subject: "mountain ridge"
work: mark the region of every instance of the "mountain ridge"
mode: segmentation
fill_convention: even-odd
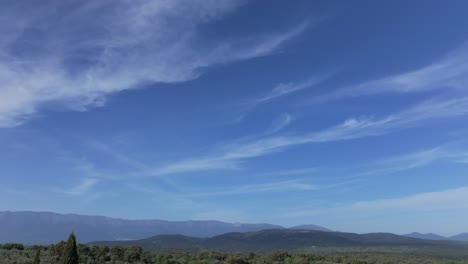
[[[448,237],[448,239],[456,241],[468,241],[468,233],[462,233],[460,234]]]
[[[213,220],[201,220],[171,221],[156,219],[133,220],[92,215],[70,214],[62,214],[45,211],[38,212],[32,211],[0,211],[0,243],[16,242],[26,244],[50,244],[65,239],[72,230],[77,236],[79,242],[84,243],[99,240],[128,240],[143,239],[154,235],[175,234],[197,237],[210,237],[231,232],[242,232],[257,231],[267,229],[287,229],[283,226],[265,223],[230,223]],[[324,227],[316,226],[318,228],[325,229]],[[311,228],[316,225],[310,225]]]
[[[466,247],[467,245],[460,242],[452,241],[439,241],[419,239],[402,236],[389,233],[377,233],[359,234],[339,232],[330,232],[295,229],[270,229],[258,231],[241,233],[237,232],[223,234],[209,238],[198,238],[176,235],[160,235],[140,240],[128,241],[97,241],[88,243],[92,245],[103,245],[111,247],[116,246],[139,246],[146,250],[155,250],[163,252],[180,251],[189,251],[212,250],[224,252],[237,252],[241,253],[250,252],[270,252],[279,250],[298,251],[316,247],[362,247],[385,246],[440,246],[455,245]]]
[[[424,239],[433,240],[450,240],[449,237],[442,236],[434,233],[427,233],[411,232],[413,233],[404,234],[402,235],[408,237]]]
[[[433,233],[427,233],[411,232],[413,233],[403,234],[403,236],[415,238],[425,239],[432,240],[441,240],[460,241],[468,241],[468,233],[461,233],[456,235],[450,236],[443,236]]]
[[[306,224],[304,225],[300,225],[289,227],[289,229],[293,229],[310,230],[323,231],[327,232],[331,232],[334,231],[327,228],[321,226],[310,224]]]
[[[27,244],[50,244],[55,243],[66,238],[71,231],[76,232],[79,243],[85,243],[93,241],[114,241],[137,240],[159,235],[182,235],[190,237],[206,238],[234,232],[243,233],[274,229],[297,230],[306,230],[335,232],[327,228],[313,224],[295,226],[287,228],[279,225],[264,223],[231,223],[214,220],[201,220],[171,221],[156,219],[149,219],[135,220],[92,215],[70,214],[62,214],[46,211],[0,211],[0,244],[12,242]],[[468,241],[468,232],[449,237],[445,237],[430,233],[424,234],[414,232],[403,236],[422,239],[439,240]]]

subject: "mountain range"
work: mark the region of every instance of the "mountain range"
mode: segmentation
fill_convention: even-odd
[[[402,235],[404,236],[414,238],[432,240],[444,240],[463,241],[468,241],[468,233],[464,233],[452,236],[449,236],[447,237],[432,233],[422,233],[414,232],[412,233]]]
[[[417,239],[388,233],[378,233],[360,234],[293,229],[273,229],[242,233],[237,232],[224,234],[208,238],[198,238],[179,235],[160,235],[151,237],[146,239],[130,241],[103,241],[89,243],[93,245],[118,246],[139,246],[147,250],[155,250],[163,252],[181,251],[185,252],[189,251],[212,250],[224,252],[270,252],[278,250],[299,251],[315,247],[376,247],[389,246],[393,247],[402,246],[406,247],[410,246],[427,248],[432,246],[437,247],[461,247],[466,249],[468,245],[459,242],[451,241],[441,241]]]
[[[347,233],[339,233],[318,225],[301,225],[288,228],[277,225],[262,223],[258,224],[238,223],[229,223],[218,221],[176,221],[154,220],[128,220],[108,217],[71,214],[59,214],[51,212],[14,212],[6,211],[0,213],[0,244],[12,242],[21,243],[28,245],[35,244],[50,244],[66,239],[71,231],[75,232],[79,242],[84,243],[95,241],[115,241],[138,240],[161,235],[178,235],[192,242],[197,239],[203,239],[210,238],[212,242],[215,237],[228,233],[240,234],[265,230],[284,230],[292,232],[286,234],[295,234],[295,230],[321,231],[341,235]],[[434,234],[411,233],[402,236],[413,239],[440,240],[449,240],[468,241],[468,233],[458,235],[450,237],[445,237]],[[163,236],[156,239],[169,238],[174,239],[174,236]],[[199,243],[194,245],[200,247]]]
[[[50,244],[66,239],[71,231],[74,231],[79,242],[83,243],[100,240],[130,240],[141,239],[156,235],[173,234],[204,238],[231,232],[244,232],[257,231],[267,229],[283,229],[284,227],[278,225],[266,224],[229,223],[217,221],[176,221],[154,220],[129,220],[113,218],[101,216],[93,216],[70,214],[60,214],[49,212],[0,212],[0,243],[14,242],[28,244]],[[313,225],[305,225],[292,228],[308,229],[326,231],[330,231],[324,227]]]

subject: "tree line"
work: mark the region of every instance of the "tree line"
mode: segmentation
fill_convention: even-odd
[[[435,257],[404,253],[388,254],[365,252],[349,252],[345,254],[319,254],[311,253],[279,251],[268,254],[257,254],[253,253],[245,254],[226,253],[210,251],[202,251],[193,253],[183,252],[164,253],[152,251],[145,251],[140,247],[135,246],[127,247],[113,247],[77,244],[75,235],[71,233],[67,241],[63,241],[49,246],[36,246],[26,247],[21,244],[9,243],[0,246],[0,264],[7,264],[183,264],[187,263],[194,264],[305,264],[313,263],[320,264],[333,264],[337,263],[352,264],[380,264],[399,263],[404,264],[415,263],[438,264],[468,264],[468,257],[458,258],[447,258]]]

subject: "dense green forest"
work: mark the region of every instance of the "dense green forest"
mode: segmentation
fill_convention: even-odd
[[[308,230],[271,229],[252,232],[240,232],[228,233],[208,238],[201,238],[178,235],[159,235],[144,239],[136,240],[110,241],[98,241],[90,243],[96,245],[113,247],[114,246],[139,246],[146,250],[164,252],[171,252],[175,250],[185,252],[198,252],[203,250],[238,253],[247,253],[251,252],[260,253],[266,253],[279,250],[294,251],[303,251],[311,248],[348,247],[370,247],[383,246],[400,247],[407,246],[423,248],[431,248],[434,250],[438,248],[446,248],[464,250],[468,250],[468,243],[452,241],[441,241],[417,239],[388,233],[379,233],[359,234],[339,232],[327,232]]]
[[[155,251],[145,251],[140,247],[114,247],[87,245],[80,244],[75,247],[79,258],[78,263],[83,264],[122,264],[126,263],[145,264],[159,263],[163,264],[192,263],[206,264],[211,263],[229,263],[233,264],[260,263],[266,264],[271,263],[285,263],[294,264],[317,263],[327,264],[338,263],[357,263],[361,264],[370,263],[380,264],[401,263],[424,263],[429,264],[436,263],[457,264],[468,263],[468,252],[444,249],[427,251],[423,248],[402,247],[344,248],[312,248],[307,252],[294,252],[278,251],[265,254],[258,254],[250,253],[246,254],[224,253],[209,251],[203,251],[191,253],[183,252],[164,253]],[[70,253],[67,243],[62,241],[54,245],[46,246],[36,246],[26,247],[20,244],[5,244],[0,247],[0,264],[74,264],[73,259],[69,257]]]
[[[419,263],[434,264],[438,263],[455,264],[468,263],[468,254],[464,247],[437,247],[433,245],[405,246],[345,247],[312,247],[293,252],[283,251],[277,251],[266,253],[231,253],[202,250],[195,252],[182,251],[178,252],[166,252],[146,250],[139,246],[116,246],[77,244],[74,233],[70,233],[68,240],[47,246],[34,246],[26,247],[22,244],[16,243],[11,243],[0,245],[0,264],[7,264],[128,264],[181,264],[185,263],[202,264],[216,263],[237,264],[259,264],[278,263],[298,264],[315,263],[329,264],[336,263],[361,264]]]

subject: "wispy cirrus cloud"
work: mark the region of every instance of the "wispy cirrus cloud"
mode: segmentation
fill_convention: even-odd
[[[423,193],[396,198],[357,202],[351,205],[350,210],[380,210],[399,209],[422,210],[436,210],[440,209],[444,210],[449,209],[461,209],[468,208],[468,204],[466,202],[468,199],[468,187],[463,187],[459,188],[440,191]]]
[[[273,192],[296,191],[307,191],[316,190],[319,188],[313,184],[305,183],[296,179],[297,180],[292,180],[266,183],[246,185],[241,186],[220,191],[190,194],[189,196],[192,197],[218,196],[232,195],[249,194],[254,193]]]
[[[274,134],[282,130],[288,126],[289,125],[290,125],[293,120],[293,119],[292,115],[288,114],[281,114],[278,119],[275,120],[275,121],[267,131],[266,134]]]
[[[150,83],[170,83],[186,81],[197,77],[202,73],[201,69],[208,66],[267,55],[306,29],[307,23],[301,24],[283,32],[263,33],[236,39],[213,41],[205,39],[198,30],[199,26],[210,21],[220,18],[236,9],[244,1],[150,1],[146,0],[128,1],[108,1],[72,3],[54,0],[48,2],[47,8],[34,2],[14,2],[2,4],[0,30],[2,37],[0,43],[0,127],[13,127],[21,124],[49,104],[79,111],[105,104],[107,95]]]
[[[356,174],[359,176],[381,175],[414,169],[417,168],[426,166],[439,161],[446,161],[458,163],[463,163],[464,159],[468,159],[468,152],[454,146],[454,144],[446,144],[446,145],[414,152],[384,159],[370,164],[371,168],[367,167],[365,172]]]
[[[329,73],[318,74],[302,82],[298,82],[280,83],[273,87],[270,91],[263,95],[259,97],[252,99],[252,98],[242,102],[244,108],[240,111],[243,112],[232,121],[235,123],[241,122],[247,116],[248,112],[260,105],[280,98],[295,93],[299,92],[303,90],[308,89],[320,84],[328,79],[332,76],[334,72],[327,72]]]
[[[339,204],[331,205],[320,210],[313,208],[300,207],[296,208],[284,208],[284,216],[288,218],[305,217],[326,218],[330,215],[347,215],[352,221],[350,226],[344,225],[339,229],[345,230],[351,227],[362,229],[362,232],[374,232],[380,230],[391,227],[386,223],[370,229],[368,228],[378,219],[383,219],[388,217],[388,211],[393,213],[392,221],[398,225],[402,223],[407,223],[409,219],[414,220],[414,216],[421,219],[428,219],[441,221],[445,217],[451,217],[458,216],[468,208],[468,187],[464,186],[462,187],[432,191],[420,191],[413,194],[403,195],[396,195],[391,198],[362,200],[345,204]],[[412,228],[422,228],[428,230],[431,228],[431,221],[426,225],[417,220]],[[444,212],[444,216],[440,217],[434,212]],[[338,226],[343,223],[338,222],[334,223]],[[450,233],[460,231],[451,230]],[[405,231],[407,232],[414,231],[414,229]]]
[[[262,173],[261,175],[270,176],[288,176],[297,175],[308,174],[312,173],[317,172],[317,168],[302,168],[300,169],[296,169],[282,170],[271,172]]]
[[[68,190],[63,191],[63,193],[71,195],[80,195],[84,194],[90,190],[92,188],[99,183],[99,180],[94,178],[84,178],[80,183]]]
[[[382,135],[417,126],[429,122],[440,119],[458,117],[468,114],[468,97],[455,98],[439,100],[431,100],[420,103],[409,109],[381,118],[351,118],[338,125],[316,132],[296,135],[282,136],[270,136],[246,142],[227,145],[212,156],[208,156],[201,158],[189,159],[168,164],[153,170],[153,175],[164,175],[194,171],[198,171],[220,169],[237,169],[241,163],[248,159],[266,155],[276,152],[282,151],[289,147],[306,144],[349,140]]]
[[[309,79],[303,82],[295,83],[281,83],[276,86],[269,92],[265,95],[257,99],[252,103],[255,105],[267,102],[292,93],[298,92],[305,89],[310,88],[321,83],[327,79],[332,75],[330,74],[322,74],[324,75],[319,75]]]
[[[366,82],[335,91],[312,99],[311,102],[315,102],[320,101],[354,97],[387,93],[405,93],[422,92],[440,89],[452,89],[465,92],[468,88],[468,66],[466,62],[468,59],[468,43],[465,43],[453,51],[443,58],[436,62],[416,70],[379,79]]]

